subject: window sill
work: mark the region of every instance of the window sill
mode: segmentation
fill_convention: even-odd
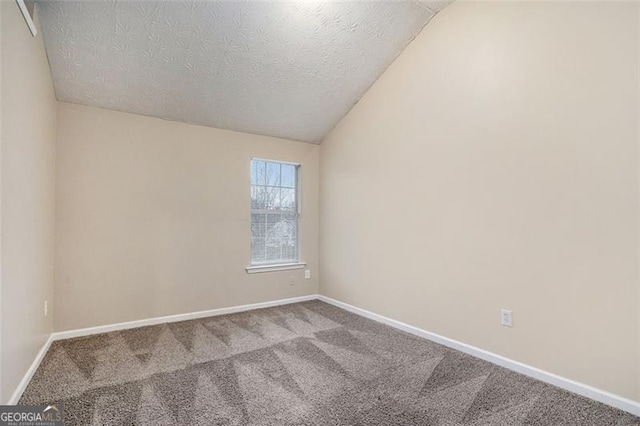
[[[276,264],[258,265],[254,265],[245,267],[246,272],[250,274],[268,272],[272,272],[290,270],[301,269],[306,266],[306,262],[297,262],[295,263]]]

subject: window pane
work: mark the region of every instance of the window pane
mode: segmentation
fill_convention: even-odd
[[[281,201],[280,187],[254,186],[251,187],[252,205],[252,210],[267,210],[280,209]]]
[[[272,262],[278,262],[281,258],[281,249],[282,229],[280,225],[281,215],[277,214],[267,214],[267,233],[265,245],[266,247],[266,260]]]
[[[268,187],[269,189],[270,199],[271,203],[269,206],[269,210],[273,210],[275,212],[279,212],[281,209],[281,188],[279,187]]]
[[[251,184],[253,185],[257,184],[257,171],[258,163],[256,160],[252,160],[251,165]]]
[[[256,160],[252,160],[252,170],[251,183],[254,185],[265,185],[265,168],[266,166],[264,161]]]
[[[296,166],[287,164],[281,164],[281,186],[283,187],[294,188],[296,185]]]
[[[288,262],[292,262],[297,261],[297,257],[296,250],[295,246],[284,246],[282,252],[282,261],[283,263]]]
[[[280,186],[280,163],[266,163],[266,185],[273,186]]]
[[[265,237],[266,233],[265,218],[265,214],[252,214],[252,262],[265,262]]]
[[[287,234],[282,243],[282,259],[290,261],[297,260],[298,257],[297,252],[297,214],[282,214],[282,222],[286,224]]]
[[[252,210],[262,210],[266,208],[264,193],[264,186],[257,186],[253,185],[251,189],[251,200]]]
[[[251,262],[255,264],[272,264],[286,262],[294,262],[298,260],[298,249],[297,244],[298,234],[297,191],[297,166],[275,162],[257,160],[253,160],[251,168],[252,176],[251,181],[252,231]]]
[[[265,209],[273,210],[274,209],[278,209],[280,204],[280,187],[274,187],[268,186],[270,187],[263,187],[264,194],[265,200]]]
[[[281,219],[281,214],[266,214],[266,232],[267,230],[266,238],[266,242],[267,246],[279,246],[281,239],[281,230],[277,226]]]
[[[296,190],[292,188],[281,188],[281,210],[294,211],[296,210],[296,202],[295,198]]]

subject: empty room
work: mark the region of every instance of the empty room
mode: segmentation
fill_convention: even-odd
[[[0,0],[0,218],[0,426],[107,425],[447,425],[640,425],[640,1],[544,1],[332,0],[311,1],[121,0]]]

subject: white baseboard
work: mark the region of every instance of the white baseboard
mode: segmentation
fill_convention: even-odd
[[[317,294],[271,301],[238,306],[167,316],[100,326],[52,333],[36,356],[33,362],[18,385],[7,404],[14,405],[18,402],[53,341],[96,334],[145,326],[166,323],[182,321],[212,316],[216,316],[252,310],[308,301],[319,299]]]
[[[640,403],[557,375],[473,346],[412,326],[322,295],[318,295],[319,300],[362,316],[429,340],[474,356],[541,381],[600,402],[620,409],[640,417]]]
[[[569,391],[640,416],[640,403],[557,375],[464,343],[412,326],[322,295],[313,294],[304,296],[225,308],[181,314],[80,329],[52,333],[44,344],[8,402],[8,404],[16,404],[21,396],[50,346],[53,341],[145,326],[228,314],[289,304],[313,300],[317,299],[343,309],[395,328],[477,357],[484,360]]]
[[[53,334],[50,334],[46,341],[43,345],[29,368],[16,388],[13,394],[10,398],[7,403],[9,405],[16,405],[30,381],[36,371],[49,348],[53,340]]]
[[[139,327],[182,321],[241,312],[301,302],[319,299],[317,294],[310,295],[244,305],[173,315],[119,323],[80,329],[57,332],[53,333],[53,340],[59,340],[85,336]]]

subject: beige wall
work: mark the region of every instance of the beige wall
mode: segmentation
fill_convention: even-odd
[[[159,119],[69,104],[59,103],[57,161],[55,330],[66,330],[312,294],[317,292],[318,175],[319,146],[168,121]],[[304,280],[304,270],[248,274],[244,270],[250,259],[250,158],[255,157],[301,163],[301,255],[312,271],[312,279]]]
[[[0,288],[0,402],[8,399],[52,328],[64,330],[316,293],[320,272],[323,294],[630,398],[640,399],[640,292],[638,288],[638,79],[638,6],[634,4],[456,3],[436,17],[323,143],[322,147],[68,104],[58,104],[57,161],[55,148],[56,108],[41,37],[31,38],[14,1],[2,1],[2,19],[2,284]],[[314,277],[304,281],[302,270],[249,275],[243,270],[249,259],[249,161],[252,156],[302,163],[302,253]],[[54,174],[57,168],[55,301],[53,297]],[[514,329],[499,326],[499,308],[514,310]],[[318,271],[318,214],[322,214],[322,270]],[[319,152],[322,156],[322,207],[318,212]],[[43,317],[43,300],[55,303],[48,317]]]
[[[639,399],[638,306],[638,5],[633,3],[463,3],[450,5],[427,26],[321,145],[321,292],[325,295],[623,396]],[[500,308],[513,309],[514,328],[500,327]]]
[[[2,389],[1,401],[7,401],[52,330],[52,315],[44,316],[44,301],[53,302],[54,199],[56,106],[49,69],[41,37],[32,38],[15,1],[1,1],[2,17],[2,161],[1,165],[2,231],[2,319],[1,363]]]
[[[2,100],[3,96],[2,91],[2,67],[2,18],[3,14],[2,13],[3,8],[0,4],[0,403],[6,403],[5,393],[3,381],[3,358],[2,349],[3,345],[2,342],[3,337],[2,328],[2,280],[2,245],[1,241],[2,237],[2,175],[1,171],[2,153],[2,141],[3,137],[2,132]]]

